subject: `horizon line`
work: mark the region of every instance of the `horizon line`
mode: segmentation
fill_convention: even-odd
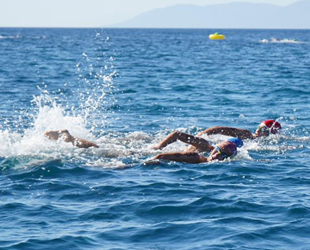
[[[1,27],[0,25],[0,29],[190,29],[211,30],[217,29],[228,30],[310,30],[310,28],[208,28],[199,28],[191,27],[193,28],[171,27],[73,27],[67,26],[63,27],[51,26],[41,27],[31,26],[23,27],[19,26],[15,26],[9,27],[11,26],[7,26]]]

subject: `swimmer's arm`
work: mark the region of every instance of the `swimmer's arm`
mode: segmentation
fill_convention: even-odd
[[[205,162],[209,161],[208,160],[208,159],[202,156],[197,153],[193,152],[172,152],[170,153],[165,153],[159,154],[153,158],[155,159],[153,160],[164,160],[169,161],[182,162],[195,164]]]
[[[79,147],[80,148],[85,148],[94,147],[99,148],[99,146],[92,142],[79,138],[75,137],[70,134],[68,130],[60,130],[58,131],[48,131],[44,133],[44,136],[51,140],[56,140],[60,139],[66,142],[70,142],[75,146]]]
[[[207,129],[197,134],[197,136],[200,136],[204,134],[211,135],[216,134],[220,134],[228,136],[236,137],[242,139],[252,139],[254,138],[252,133],[248,130],[236,128],[228,127],[216,126]]]

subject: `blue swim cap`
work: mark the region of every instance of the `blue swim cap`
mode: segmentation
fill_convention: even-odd
[[[243,141],[241,139],[237,138],[231,138],[226,141],[228,141],[233,143],[239,148],[241,148],[243,145]]]

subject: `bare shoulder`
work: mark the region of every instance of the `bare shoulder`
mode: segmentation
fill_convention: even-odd
[[[57,140],[62,137],[65,137],[65,139],[70,140],[71,136],[68,130],[66,129],[62,130],[50,131],[45,131],[44,136],[51,140]]]

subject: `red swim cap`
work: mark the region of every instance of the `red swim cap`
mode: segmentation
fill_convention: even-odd
[[[270,132],[273,134],[277,134],[278,132],[281,128],[281,127],[280,123],[274,120],[268,120],[264,121],[260,124],[263,124],[269,128],[270,128]]]

